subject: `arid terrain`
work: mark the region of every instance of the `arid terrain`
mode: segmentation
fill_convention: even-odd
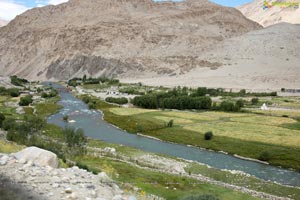
[[[246,18],[235,8],[224,7],[204,0],[199,1],[191,0],[184,2],[154,2],[150,0],[138,1],[139,0],[106,1],[102,0],[92,1],[73,0],[56,6],[47,6],[30,10],[18,16],[6,26],[0,29],[0,69],[2,75],[15,75],[35,80],[64,80],[74,77],[81,77],[85,74],[94,77],[102,76],[115,77],[127,82],[134,82],[138,81],[149,84],[173,86],[177,85],[256,89],[299,88],[299,53],[300,29],[299,25],[283,24],[278,24],[265,29],[257,23]]]
[[[272,7],[267,9],[263,9],[263,1],[261,0],[255,0],[247,4],[237,7],[238,11],[239,10],[248,18],[259,23],[260,24],[266,27],[267,26],[273,25],[281,22],[285,22],[293,24],[299,24],[300,22],[300,8],[296,6],[285,7],[277,5],[272,5],[272,3],[277,2],[298,3],[300,3],[300,1],[299,0],[295,0],[281,1],[275,0],[267,1]]]

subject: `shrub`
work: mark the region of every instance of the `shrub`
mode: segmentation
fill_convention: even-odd
[[[271,153],[267,151],[262,151],[264,152],[261,152],[258,159],[262,161],[269,161],[271,158]]]
[[[174,122],[172,118],[169,122],[168,121],[167,127],[173,127]]]
[[[14,129],[16,127],[16,123],[14,119],[8,118],[9,119],[5,119],[2,123],[2,128],[6,131],[11,130],[9,129]]]
[[[206,194],[202,195],[196,195],[188,196],[182,199],[183,200],[218,200],[220,199],[212,195]]]
[[[63,116],[63,121],[68,122],[69,117],[70,116],[67,115]]]
[[[93,102],[89,102],[88,104],[88,108],[91,109],[96,109],[96,104]]]
[[[63,133],[65,137],[65,141],[68,147],[68,153],[72,155],[78,155],[83,154],[87,151],[86,150],[87,139],[82,129],[78,129],[76,130],[72,128],[65,128],[63,131]]]
[[[224,102],[221,102],[220,106],[220,110],[224,111],[231,112],[236,110],[235,106],[233,102],[226,101],[222,101]]]
[[[128,99],[124,97],[118,98],[110,97],[108,97],[104,100],[110,103],[115,103],[120,105],[127,104],[128,103]]]
[[[27,83],[28,83],[28,80],[20,78],[18,78],[18,77],[14,75],[15,76],[12,76],[10,77],[11,81],[12,84],[18,86],[22,86]]]
[[[207,140],[211,140],[213,136],[213,135],[212,131],[209,131],[204,134],[204,139]]]
[[[19,105],[22,106],[27,106],[33,102],[32,97],[31,95],[26,95],[28,96],[22,97],[20,99]]]
[[[20,94],[19,89],[15,88],[11,88],[7,90],[8,94],[12,97],[18,97]]]
[[[4,122],[5,118],[4,114],[0,113],[0,128],[2,128],[3,120]]]
[[[258,98],[252,98],[251,101],[252,105],[254,105],[258,104],[259,100]]]
[[[90,97],[86,96],[83,96],[82,101],[87,104],[90,102]]]
[[[48,94],[46,92],[42,92],[41,97],[44,98],[48,98]]]

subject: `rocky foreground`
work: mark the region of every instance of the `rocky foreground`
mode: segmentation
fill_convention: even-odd
[[[58,168],[58,163],[56,155],[48,151],[34,147],[30,147],[14,154],[0,154],[0,194],[5,193],[12,196],[3,198],[8,199],[18,199],[14,196],[19,196],[19,199],[45,199],[49,200],[68,199],[83,199],[87,200],[92,199],[102,200],[111,199],[116,200],[129,199],[133,200],[137,198],[132,195],[124,193],[113,180],[112,180],[103,172],[95,175],[83,169],[79,169],[78,167],[66,168]]]

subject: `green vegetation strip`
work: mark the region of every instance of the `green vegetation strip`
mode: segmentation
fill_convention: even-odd
[[[142,169],[138,168],[126,163],[116,161],[106,158],[99,158],[86,156],[80,158],[80,162],[85,165],[91,167],[100,171],[102,170],[111,175],[113,178],[121,183],[130,183],[135,186],[145,191],[145,192],[153,194],[172,200],[180,199],[186,196],[194,194],[212,194],[218,197],[223,200],[229,200],[233,199],[238,200],[248,199],[246,200],[258,199],[245,194],[221,187],[205,183],[192,179],[179,176],[166,174]]]
[[[241,122],[229,122],[235,124],[236,124],[235,131],[240,136],[236,138],[225,135],[216,135],[215,132],[212,140],[204,140],[204,133],[211,130],[207,130],[201,129],[201,122],[208,122],[207,124],[203,124],[203,127],[208,126],[209,122],[211,127],[214,127],[214,121],[230,121],[231,118],[239,120],[238,118],[244,115],[248,117],[249,113],[221,113],[208,112],[203,114],[208,118],[189,118],[188,120],[198,123],[199,130],[195,129],[191,130],[186,128],[190,125],[188,123],[185,127],[186,120],[184,123],[176,121],[176,117],[187,120],[185,116],[189,115],[190,116],[196,115],[201,116],[201,113],[183,112],[173,112],[174,116],[168,111],[158,111],[147,112],[148,110],[144,112],[139,111],[138,114],[133,114],[125,115],[123,110],[123,114],[115,114],[117,107],[95,99],[97,103],[96,107],[103,111],[105,120],[131,133],[140,133],[158,138],[167,141],[210,149],[218,151],[224,151],[230,154],[237,154],[241,156],[246,157],[265,160],[269,162],[270,164],[298,170],[300,169],[300,147],[286,143],[283,147],[283,145],[269,143],[268,138],[261,141],[246,140],[243,136],[243,131],[237,132],[243,129]],[[275,128],[285,131],[283,134],[290,134],[291,130],[283,128],[272,117],[265,116],[264,120],[259,117],[259,121],[269,120],[270,126],[265,130],[268,130],[269,138],[273,138],[272,131]],[[167,127],[166,121],[159,118],[168,116],[169,114],[170,119],[174,119],[174,127]],[[265,154],[266,151],[269,156],[266,158],[262,158],[262,154]],[[220,115],[219,120],[211,120],[216,116]],[[300,133],[300,132],[291,136],[298,138]],[[285,119],[277,118],[284,122],[291,119]],[[178,117],[179,113],[183,113],[183,117]],[[245,121],[245,125],[251,123],[251,121]],[[227,118],[225,114],[229,114]],[[280,137],[278,137],[278,141],[280,141]],[[220,127],[219,131],[223,130]]]

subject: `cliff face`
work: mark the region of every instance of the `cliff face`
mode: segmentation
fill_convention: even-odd
[[[245,18],[240,12],[233,8],[222,7],[204,0],[188,0],[184,2],[164,2],[156,3],[149,0],[72,0],[66,3],[55,6],[48,6],[41,8],[34,8],[17,17],[6,26],[0,29],[0,65],[1,75],[16,74],[27,78],[43,80],[50,79],[65,79],[84,74],[96,76],[101,75],[123,77],[146,76],[184,74],[195,68],[203,67],[217,69],[222,63],[208,61],[200,57],[205,51],[229,38],[241,35],[253,30],[261,29],[260,25]]]

